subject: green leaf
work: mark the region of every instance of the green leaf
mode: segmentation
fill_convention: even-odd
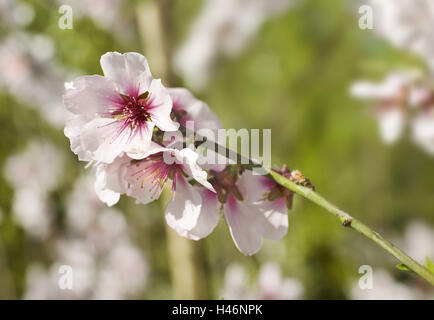
[[[411,272],[411,269],[407,268],[409,267],[404,264],[399,264],[395,266],[397,267],[395,268],[399,268],[398,269],[403,271],[407,271]]]
[[[427,256],[426,258],[426,263],[428,270],[430,270],[433,274],[434,272],[434,264]]]

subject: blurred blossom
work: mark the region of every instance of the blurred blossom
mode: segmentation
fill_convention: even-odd
[[[25,150],[9,157],[6,161],[4,169],[4,175],[9,182],[15,189],[12,208],[15,220],[32,236],[39,238],[45,238],[49,233],[53,213],[48,193],[56,188],[59,183],[59,177],[63,169],[63,159],[60,153],[54,146],[47,142],[32,141]]]
[[[87,175],[77,180],[75,186],[68,199],[67,203],[67,225],[77,234],[88,237],[90,241],[99,248],[106,248],[112,245],[112,243],[123,237],[127,230],[127,224],[122,214],[115,209],[106,207],[97,197],[94,190],[94,180],[91,176]]]
[[[21,225],[31,236],[41,239],[47,237],[50,230],[51,221],[53,214],[52,209],[48,200],[46,194],[30,188],[22,188],[15,191],[12,207],[15,221]]]
[[[61,96],[64,90],[63,85],[66,74],[53,60],[55,49],[52,39],[42,34],[31,35],[23,32],[16,32],[10,34],[0,45],[0,68],[2,71],[0,74],[0,87],[3,87],[17,98],[19,101],[39,110],[42,116],[51,124],[58,127],[62,127],[64,123],[65,112],[62,106],[61,100]]]
[[[225,300],[248,299],[253,299],[253,296],[249,288],[249,281],[248,276],[242,265],[234,264],[229,266],[226,270],[224,280],[224,286],[222,296]]]
[[[401,136],[407,123],[410,125],[413,142],[430,154],[434,154],[434,91],[430,82],[415,71],[406,71],[404,72],[395,72],[390,74],[381,83],[375,83],[364,81],[359,81],[354,83],[351,88],[352,95],[357,98],[372,101],[375,105],[375,114],[378,120],[381,137],[385,143],[391,144],[397,141]]]
[[[225,300],[237,299],[247,299],[270,300],[290,300],[301,299],[304,293],[304,288],[302,284],[299,280],[291,278],[283,278],[281,272],[279,265],[273,262],[269,262],[262,265],[259,272],[259,276],[254,286],[249,286],[248,276],[243,268],[239,265],[232,265],[227,268],[225,275],[224,287],[222,295]]]
[[[61,299],[69,299],[74,298],[72,290],[61,290],[58,285],[58,281],[56,272],[51,272],[55,270],[48,270],[43,266],[37,263],[33,263],[27,267],[26,279],[26,291],[24,294],[23,298],[29,300]]]
[[[397,281],[383,269],[378,269],[373,272],[373,289],[360,289],[358,281],[353,284],[350,291],[350,298],[356,300],[412,300],[421,298],[420,293],[416,289],[412,289],[411,287]]]
[[[58,241],[57,246],[57,262],[54,263],[52,269],[59,274],[58,272],[60,265],[67,265],[72,267],[73,275],[73,290],[77,297],[86,297],[91,292],[96,275],[97,269],[96,252],[94,247],[82,239],[72,239],[66,238]]]
[[[106,264],[100,272],[97,286],[95,290],[93,298],[98,299],[120,299],[137,295],[146,283],[147,269],[141,252],[127,241],[119,242],[110,252],[106,261]]]
[[[426,59],[431,69],[434,68],[434,37],[432,31],[434,27],[434,2],[430,0],[369,0],[373,8],[374,18],[374,30],[379,34],[387,39],[399,48],[411,50]]]
[[[27,26],[34,20],[35,12],[34,8],[29,4],[21,1],[15,0],[0,0],[0,23],[6,23],[6,26],[14,26],[23,27]]]
[[[434,155],[434,109],[432,108],[420,114],[413,118],[411,123],[412,129],[412,136],[414,143],[418,145],[429,154]]]
[[[411,222],[406,229],[403,239],[400,241],[402,244],[402,248],[412,257],[417,261],[422,264],[426,265],[426,257],[427,257],[434,261],[434,229],[421,222]]]
[[[78,18],[87,17],[93,20],[99,27],[116,33],[125,37],[132,30],[130,23],[131,19],[123,15],[121,8],[122,6],[122,0],[57,0],[59,7],[62,5],[69,5],[72,9],[74,18]]]
[[[98,200],[93,188],[93,179],[88,176],[84,176],[78,179],[67,203],[67,226],[70,230],[57,239],[54,261],[48,269],[38,265],[29,267],[27,274],[27,286],[24,298],[29,299],[122,299],[136,296],[145,288],[148,271],[147,263],[140,249],[133,244],[129,238],[127,222],[122,214],[115,209],[107,208]],[[63,265],[67,265],[72,268],[73,282],[73,289],[60,290],[58,283],[61,276],[58,268]]]
[[[219,55],[221,54],[232,57],[238,55],[246,47],[257,32],[265,20],[286,9],[295,1],[291,0],[207,0],[203,6],[202,10],[193,24],[189,35],[185,43],[180,47],[175,56],[174,61],[175,68],[187,81],[188,85],[197,89],[201,89],[205,87]]]
[[[61,174],[63,170],[63,156],[51,143],[47,142],[31,141],[24,151],[11,155],[6,161],[4,172],[6,178],[13,187],[17,189],[24,188],[31,188],[43,192],[48,192],[54,190],[59,184]]]
[[[269,262],[265,264],[261,267],[258,282],[258,287],[257,292],[260,292],[260,297],[257,299],[278,300],[291,300],[300,299],[303,295],[304,290],[303,286],[300,281],[295,279],[289,278],[283,278],[281,272],[280,268],[278,264]]]

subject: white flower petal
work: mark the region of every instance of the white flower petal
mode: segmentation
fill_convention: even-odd
[[[198,182],[209,190],[215,193],[215,191],[211,184],[207,180],[207,175],[206,171],[202,170],[197,164],[197,162],[199,155],[190,149],[189,148],[185,148],[180,151],[176,150],[175,155],[180,163],[184,164],[184,168],[187,174],[194,178]]]
[[[100,62],[102,68],[105,76],[117,83],[122,93],[132,95],[137,95],[146,91],[152,80],[152,76],[146,58],[138,53],[132,52],[121,54],[117,52],[108,52],[102,56]]]
[[[85,76],[78,78],[68,85],[65,95],[63,97],[63,102],[66,109],[73,114],[86,116],[86,119],[90,119],[95,118],[96,115],[106,113],[108,108],[115,104],[115,103],[119,97],[116,92],[115,84],[110,80],[104,77],[97,75]]]
[[[70,138],[72,151],[78,155],[79,160],[84,161],[88,161],[93,160],[105,163],[110,163],[125,150],[128,140],[128,135],[124,132],[118,135],[120,123],[116,122],[116,120],[107,118],[95,118],[95,119],[85,124],[81,127],[73,126],[67,129],[65,127],[65,134]]]
[[[175,131],[179,129],[179,124],[175,122],[171,119],[170,115],[172,108],[172,101],[169,94],[167,90],[162,84],[160,79],[154,79],[151,83],[149,89],[150,94],[149,99],[152,103],[152,107],[149,111],[152,120],[157,126],[157,127],[164,131]]]
[[[201,212],[202,203],[202,199],[196,189],[188,183],[180,173],[178,173],[176,179],[176,189],[173,196],[166,209],[165,213],[166,221],[170,227],[171,227],[184,237],[188,237],[188,232],[195,228],[198,222],[199,216]]]
[[[97,195],[100,200],[110,206],[114,205],[119,201],[120,195],[126,193],[127,189],[127,182],[125,179],[126,166],[131,160],[127,156],[123,155],[117,158],[116,158],[114,162],[110,164],[106,164],[102,163],[98,164],[96,172],[96,180],[94,186]]]
[[[263,235],[264,237],[275,241],[279,240],[287,233],[288,227],[288,219],[286,203],[286,199],[283,197],[273,201],[264,200],[260,203],[256,205],[261,212],[264,218],[264,221],[262,225],[263,229]]]
[[[202,205],[200,214],[196,225],[193,229],[188,232],[187,237],[191,239],[196,240],[203,238],[209,235],[214,229],[217,225],[219,221],[220,215],[218,209],[218,203],[216,194],[204,188],[200,187],[194,187],[200,195],[202,199]]]
[[[232,237],[237,248],[243,253],[247,255],[252,255],[258,252],[262,244],[262,232],[263,230],[262,225],[263,219],[261,219],[261,213],[254,212],[255,208],[250,206],[245,201],[238,201],[231,195],[224,206],[224,214]]]
[[[397,141],[400,137],[403,131],[405,118],[403,113],[397,108],[395,108],[390,110],[384,111],[379,114],[379,127],[381,136],[383,140],[386,144],[391,144]]]
[[[199,100],[190,93],[187,89],[183,88],[168,88],[168,90],[173,102],[173,110],[183,110],[187,113],[185,117],[181,120],[181,124],[185,126],[186,121],[194,121],[194,130],[196,131],[200,129],[209,129],[215,131],[223,127],[222,126],[218,118],[205,103]]]

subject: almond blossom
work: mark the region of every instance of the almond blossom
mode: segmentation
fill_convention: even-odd
[[[296,1],[291,0],[205,0],[202,9],[192,26],[191,30],[185,42],[177,51],[174,57],[174,65],[177,70],[189,85],[197,89],[203,89],[207,84],[214,69],[219,56],[222,55],[232,57],[239,55],[242,51],[251,41],[262,25],[266,20],[283,12]]]
[[[375,112],[379,122],[379,128],[382,139],[387,144],[391,144],[395,142],[400,138],[404,128],[405,122],[405,109],[410,100],[411,90],[416,77],[415,73],[409,72],[395,72],[388,75],[381,83],[374,83],[366,81],[359,81],[353,84],[351,91],[352,95],[357,98],[367,100],[374,101],[377,105]]]
[[[243,254],[250,255],[257,253],[261,246],[263,238],[278,240],[286,234],[288,226],[287,208],[288,198],[292,198],[292,194],[278,193],[276,184],[266,177],[253,175],[252,171],[245,171],[239,174],[236,166],[226,166],[222,171],[211,170],[212,177],[210,181],[218,194],[205,191],[201,192],[203,206],[194,228],[180,224],[175,229],[181,235],[190,239],[197,240],[207,236],[218,224],[220,213],[222,211],[236,246]]]
[[[213,111],[209,108],[207,104],[193,96],[186,88],[169,88],[168,90],[173,102],[173,111],[177,119],[181,125],[186,126],[187,121],[194,121],[195,130],[205,129],[204,128],[216,131],[222,127],[220,121]]]
[[[426,110],[412,119],[411,123],[412,129],[412,138],[415,144],[419,146],[424,150],[431,155],[434,155],[434,108],[430,108],[429,110]]]
[[[207,173],[197,165],[198,154],[187,148],[181,150],[164,147],[153,143],[149,150],[143,159],[133,159],[125,155],[118,158],[111,164],[100,164],[97,168],[97,178],[95,186],[98,195],[101,200],[109,205],[113,205],[118,201],[120,194],[125,194],[136,199],[137,203],[146,204],[158,198],[168,182],[172,182],[173,197],[167,206],[165,215],[167,223],[176,230],[183,228],[190,230],[196,225],[201,209],[205,202],[201,196],[204,191],[215,192],[212,186],[207,180]],[[194,181],[200,184],[201,188],[195,187],[189,183]]]
[[[143,151],[150,143],[155,125],[162,131],[176,131],[179,125],[171,120],[170,114],[172,107],[172,101],[166,88],[162,85],[161,80],[153,79],[146,58],[138,53],[124,53],[110,52],[103,55],[100,62],[105,76],[96,75],[80,77],[71,83],[67,84],[64,99],[64,104],[69,114],[64,134],[70,139],[72,151],[83,161],[97,161],[105,163],[110,163],[121,154],[139,146]]]
[[[397,47],[402,49],[406,49],[414,52],[419,55],[427,61],[431,70],[434,68],[434,52],[432,28],[434,27],[434,2],[430,0],[370,0],[369,3],[372,7],[374,16],[375,32],[384,37]]]

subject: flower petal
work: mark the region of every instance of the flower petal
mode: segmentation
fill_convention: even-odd
[[[197,164],[197,160],[199,155],[190,149],[189,148],[185,148],[179,151],[175,150],[175,155],[177,159],[180,163],[184,164],[184,169],[188,175],[192,177],[198,182],[209,190],[215,193],[215,191],[211,184],[207,180],[207,175],[206,171],[202,170]]]
[[[165,213],[166,221],[170,227],[171,227],[184,237],[188,237],[188,232],[195,228],[198,222],[199,216],[201,212],[202,202],[202,198],[194,187],[190,185],[180,173],[177,173],[176,180],[176,189],[173,196],[166,209]]]
[[[100,62],[101,66],[106,77],[116,82],[123,94],[124,93],[132,96],[136,96],[147,90],[152,80],[152,75],[146,58],[142,55],[134,52],[130,52],[123,54],[116,52],[108,52],[102,56]]]
[[[127,189],[127,182],[125,179],[126,166],[131,160],[127,156],[123,155],[117,158],[116,158],[114,162],[110,164],[101,163],[97,165],[96,175],[96,179],[94,187],[97,195],[100,200],[105,203],[109,206],[111,206],[118,202],[120,195],[126,193]]]
[[[263,230],[261,225],[263,221],[260,212],[254,212],[255,208],[250,206],[244,201],[237,201],[231,194],[228,198],[227,202],[224,206],[224,214],[232,237],[237,248],[243,253],[247,255],[252,255],[258,252],[262,244],[262,232]]]
[[[97,75],[90,76],[84,76],[78,78],[68,85],[65,95],[63,97],[63,103],[66,109],[70,112],[77,115],[85,115],[89,119],[95,118],[97,114],[107,113],[107,109],[112,106],[118,101],[119,97],[116,92],[116,86],[112,81],[104,77]]]
[[[146,204],[158,199],[161,193],[164,186],[157,183],[153,180],[153,176],[147,173],[144,173],[144,170],[150,166],[151,162],[146,160],[141,160],[143,161],[132,162],[126,166],[124,178],[128,184],[128,188],[126,192],[127,195],[135,198],[137,203]]]
[[[159,128],[164,131],[175,131],[179,129],[179,124],[175,122],[171,119],[170,115],[172,108],[172,101],[169,94],[167,90],[162,84],[160,79],[154,79],[151,83],[149,89],[150,94],[151,108],[147,111],[150,113],[151,119],[157,126]]]
[[[264,237],[275,241],[279,240],[287,233],[288,227],[288,219],[286,203],[286,200],[283,196],[282,198],[272,201],[265,200],[260,203],[255,205],[259,208],[264,218],[262,225]]]
[[[220,215],[218,209],[218,203],[216,194],[204,188],[200,187],[193,187],[200,195],[202,199],[202,203],[201,210],[196,226],[191,230],[186,232],[184,236],[190,239],[194,240],[198,240],[207,236],[212,232],[217,225],[219,221]]]
[[[206,128],[211,130],[216,131],[222,127],[221,123],[215,113],[211,111],[207,104],[199,100],[190,93],[187,89],[183,88],[168,88],[168,90],[173,102],[173,110],[182,110],[186,112],[186,116],[183,117],[180,121],[181,124],[185,126],[187,121],[194,121],[194,127],[195,131]]]
[[[107,118],[95,118],[95,119],[83,125],[77,132],[77,127],[74,133],[79,133],[79,137],[72,137],[72,140],[77,139],[80,141],[74,141],[74,145],[79,145],[79,150],[81,150],[83,154],[78,154],[79,160],[86,161],[93,160],[105,163],[110,163],[125,150],[128,142],[128,135],[125,131],[118,135],[120,123],[116,122],[116,120]],[[69,131],[65,130],[65,134]]]

